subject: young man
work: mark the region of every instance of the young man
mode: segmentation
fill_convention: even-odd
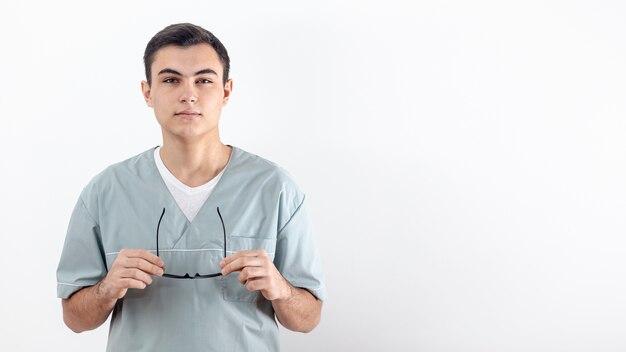
[[[320,262],[312,239],[304,195],[282,168],[260,157],[221,142],[218,127],[222,108],[227,102],[234,87],[229,75],[229,57],[222,43],[207,30],[191,24],[177,24],[166,27],[148,42],[144,57],[147,81],[140,82],[144,99],[153,110],[162,129],[163,144],[109,167],[95,177],[83,190],[73,211],[57,273],[58,295],[62,300],[64,321],[75,333],[97,328],[112,314],[107,351],[275,351],[279,349],[277,319],[285,328],[308,333],[318,324],[325,292]]]

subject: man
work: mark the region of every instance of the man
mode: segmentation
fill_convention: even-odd
[[[58,295],[62,300],[64,321],[75,333],[97,328],[112,314],[107,351],[275,351],[279,349],[277,319],[285,328],[308,333],[318,324],[325,292],[320,262],[312,239],[304,195],[282,168],[260,157],[221,142],[218,127],[221,111],[231,95],[234,83],[229,77],[229,56],[222,43],[207,30],[191,24],[177,24],[166,27],[148,42],[144,57],[146,80],[140,83],[145,101],[153,110],[162,130],[163,144],[105,169],[84,188],[73,211],[57,273]]]

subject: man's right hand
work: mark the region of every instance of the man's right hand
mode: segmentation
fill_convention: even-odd
[[[152,282],[151,275],[163,276],[164,264],[159,257],[145,250],[136,250],[122,249],[113,263],[107,275],[96,285],[82,288],[67,298],[62,300],[64,320],[67,326],[75,332],[80,332],[97,328],[108,318],[117,301],[125,296],[129,288],[143,289]]]
[[[113,263],[106,277],[99,282],[97,289],[97,294],[104,298],[113,299],[120,299],[125,296],[129,288],[143,289],[152,283],[151,275],[162,276],[164,272],[164,263],[159,257],[145,250],[122,249]]]

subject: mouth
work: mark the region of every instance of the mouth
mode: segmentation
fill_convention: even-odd
[[[185,119],[190,119],[202,116],[199,112],[193,111],[182,111],[174,114],[176,115],[174,116],[179,117]]]

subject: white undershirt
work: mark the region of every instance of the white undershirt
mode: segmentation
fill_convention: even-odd
[[[215,177],[203,185],[196,187],[190,187],[184,184],[179,180],[167,169],[162,160],[159,152],[161,148],[159,145],[154,152],[154,159],[157,167],[167,187],[180,208],[190,222],[193,220],[202,206],[208,198],[224,172],[225,168]]]

